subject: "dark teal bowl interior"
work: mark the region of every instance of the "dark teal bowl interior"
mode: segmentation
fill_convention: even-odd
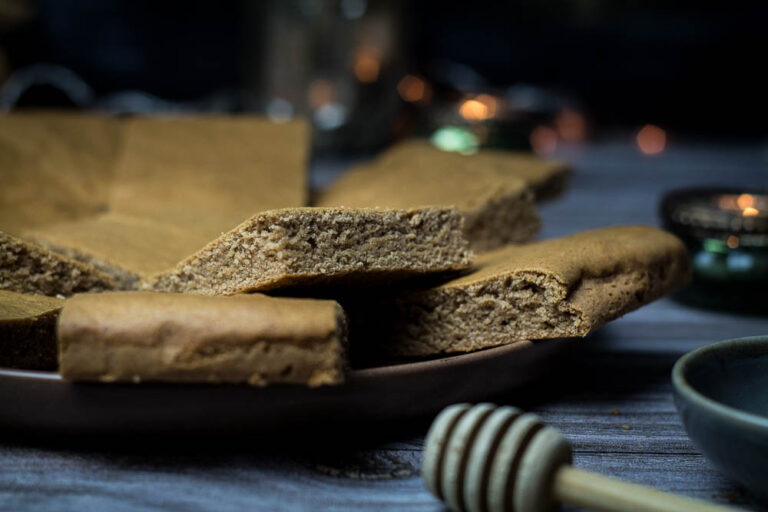
[[[730,351],[727,345],[711,353],[709,357],[702,357],[690,362],[685,376],[691,387],[707,398],[742,411],[768,418],[768,343],[742,346],[734,346]]]

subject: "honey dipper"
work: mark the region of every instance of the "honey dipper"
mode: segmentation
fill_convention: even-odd
[[[607,512],[732,512],[740,509],[717,505],[624,482],[574,468],[570,465],[572,452],[569,442],[555,429],[546,425],[536,416],[511,407],[499,407],[492,404],[458,404],[444,409],[434,421],[426,438],[422,474],[426,488],[455,511],[482,512],[540,512],[552,510],[559,503]]]

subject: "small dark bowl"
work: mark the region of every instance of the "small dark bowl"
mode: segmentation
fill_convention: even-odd
[[[683,356],[674,366],[672,376],[676,405],[688,434],[698,449],[720,470],[752,491],[760,499],[768,501],[768,336],[762,336],[722,341],[697,349]]]

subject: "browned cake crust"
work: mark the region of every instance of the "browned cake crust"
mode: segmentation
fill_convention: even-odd
[[[407,143],[386,152],[371,164],[360,166],[350,171],[319,193],[315,201],[318,206],[326,206],[407,208],[431,205],[452,205],[458,208],[465,217],[464,233],[474,250],[484,251],[508,244],[529,241],[541,227],[528,181],[511,172],[501,172],[497,160],[502,163],[507,160],[499,157],[483,159],[440,151],[425,143]]]
[[[0,116],[0,171],[2,178],[0,189],[0,230],[19,236],[24,230],[44,226],[54,222],[69,221],[98,214],[106,210],[110,200],[115,165],[122,143],[122,122],[115,119],[93,115],[83,115],[60,112],[36,112],[32,113],[14,113]]]
[[[118,158],[101,162],[111,170],[109,203],[100,212],[70,220],[52,218],[44,225],[35,225],[23,232],[24,237],[61,253],[93,265],[114,276],[124,288],[134,287],[140,278],[167,270],[214,239],[257,212],[277,208],[302,206],[306,204],[307,186],[306,163],[309,137],[307,125],[300,121],[278,124],[250,116],[231,117],[135,118],[122,122],[121,151]],[[34,184],[40,177],[32,175],[26,179]],[[64,175],[69,169],[59,169]],[[58,201],[67,202],[64,195]]]
[[[688,258],[683,244],[673,235],[652,227],[630,226],[599,229],[557,239],[501,249],[480,255],[473,272],[433,288],[410,293],[395,300],[385,316],[373,320],[368,328],[379,330],[385,325],[393,325],[384,341],[386,350],[401,355],[420,356],[454,352],[466,352],[523,340],[584,336],[611,320],[684,286],[691,279]],[[356,322],[353,327],[353,337],[365,336],[366,331],[355,332]]]
[[[0,290],[0,367],[7,367],[37,370],[51,370],[57,367],[55,327],[57,316],[65,300],[37,295],[30,295]]]
[[[267,290],[291,286],[370,284],[375,281],[389,281],[422,275],[466,269],[471,265],[472,254],[462,234],[462,219],[457,210],[449,208],[428,208],[404,210],[325,208],[291,208],[260,213],[212,242],[172,270],[149,279],[143,286],[162,291],[228,294],[258,290]]]
[[[275,298],[257,294],[223,297],[145,292],[110,292],[103,294],[77,295],[66,302],[58,322],[59,366],[63,378],[77,381],[126,382],[160,381],[173,382],[247,383],[260,386],[275,383],[304,384],[311,387],[342,383],[346,338],[344,313],[336,302],[327,300]]]
[[[200,222],[211,233],[205,243],[259,211],[306,205],[308,188],[306,171],[309,147],[309,126],[298,120],[279,124],[253,116],[203,116],[205,117],[135,118],[126,124],[124,147],[115,172],[115,186],[110,210],[123,215],[133,215],[187,228],[201,229]]]
[[[571,171],[570,165],[562,161],[542,158],[527,152],[487,149],[482,149],[475,153],[467,155],[459,153],[439,150],[426,140],[414,139],[399,144],[382,154],[378,161],[379,166],[387,168],[403,168],[430,167],[438,169],[447,168],[481,168],[494,171],[500,176],[515,177],[523,180],[535,193],[537,200],[550,199],[562,193],[567,186]]]
[[[59,295],[68,296],[78,292],[107,290],[116,288],[116,282],[111,276],[93,267],[7,234],[0,231],[0,289],[24,293],[29,293],[54,296]]]

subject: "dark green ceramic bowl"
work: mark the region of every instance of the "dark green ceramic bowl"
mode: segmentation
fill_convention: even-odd
[[[676,405],[688,434],[696,446],[717,468],[752,491],[761,499],[768,501],[768,336],[762,336],[722,341],[697,349],[685,355],[675,364],[672,374]]]

